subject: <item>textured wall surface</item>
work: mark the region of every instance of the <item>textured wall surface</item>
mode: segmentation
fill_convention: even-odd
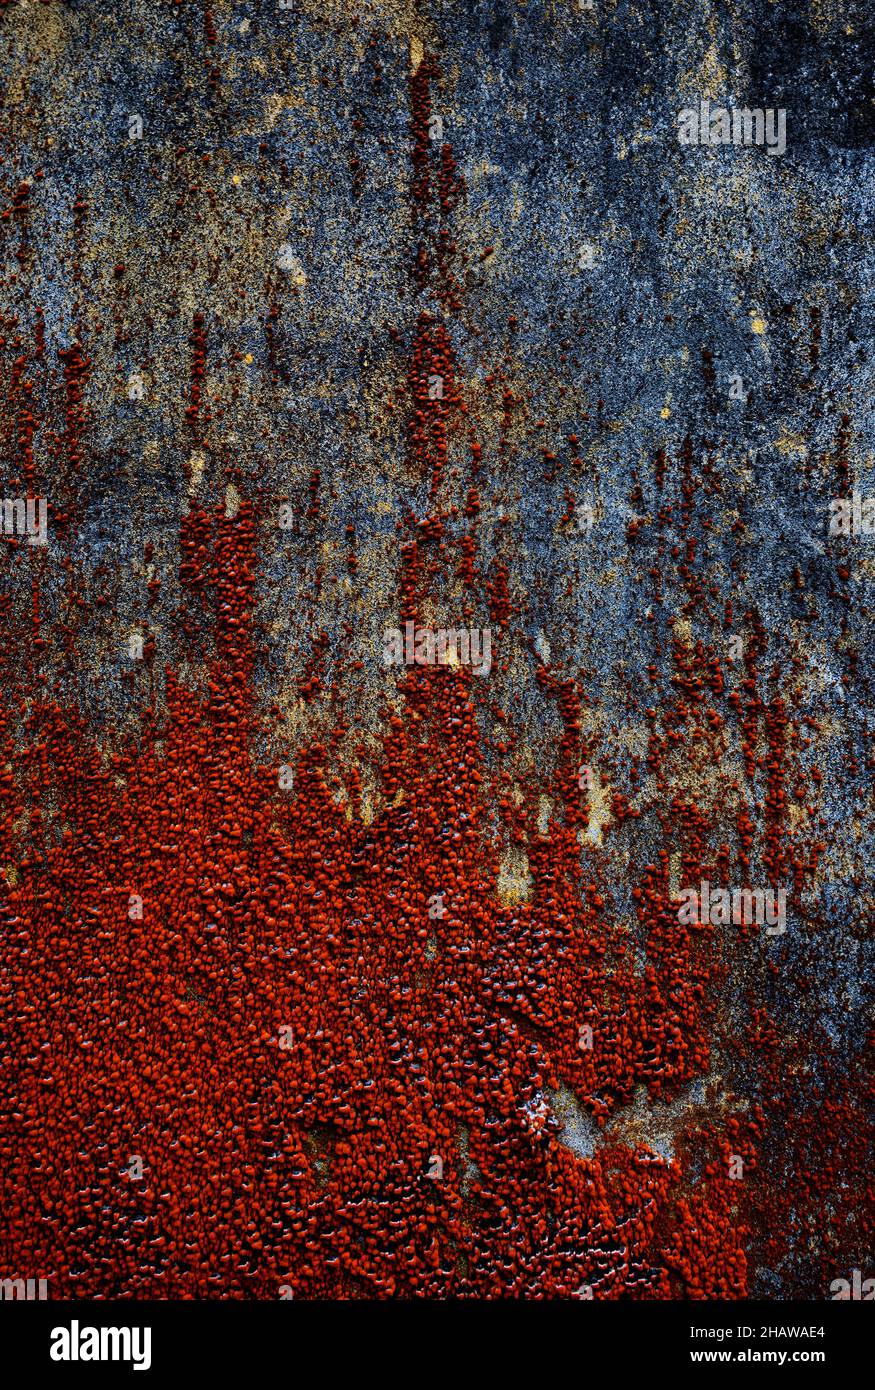
[[[0,0],[0,688],[0,1167],[0,1277],[46,1277],[52,1297],[337,1297],[828,1298],[871,1266],[866,992],[873,836],[873,222],[875,33],[869,0],[400,3],[292,0]],[[388,662],[409,631],[476,630],[488,661]],[[786,904],[778,920],[687,909],[704,880],[717,893],[750,888]],[[679,113],[727,110],[726,143],[684,142]],[[762,111],[761,143],[738,142],[731,115]]]

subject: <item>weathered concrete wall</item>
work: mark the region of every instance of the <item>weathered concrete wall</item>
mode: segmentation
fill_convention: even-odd
[[[30,3],[0,7],[3,483],[2,592],[2,1003],[16,1068],[3,1084],[1,1272],[48,1276],[54,1295],[385,1297],[393,1294],[819,1298],[866,1261],[867,1168],[861,1067],[872,820],[872,382],[873,29],[867,5],[412,4]],[[488,629],[485,667],[387,664],[386,631]],[[784,889],[787,914],[777,924],[684,919],[683,891]],[[678,115],[701,104],[764,112],[761,145],[681,143]],[[27,544],[14,503],[47,499],[46,545]],[[860,495],[844,535],[831,504]]]

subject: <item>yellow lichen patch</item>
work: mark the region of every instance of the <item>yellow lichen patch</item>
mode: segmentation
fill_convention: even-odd
[[[669,892],[672,897],[678,897],[681,889],[680,874],[682,863],[682,856],[680,851],[676,851],[671,854],[669,862]]]
[[[190,494],[194,494],[198,489],[200,485],[206,461],[205,455],[201,453],[193,453],[189,459],[189,466],[191,475],[188,489]]]
[[[269,132],[273,130],[279,117],[283,111],[300,107],[305,104],[303,97],[290,93],[271,93],[265,97],[265,130]]]
[[[728,77],[726,69],[720,60],[717,42],[713,40],[703,56],[698,68],[691,68],[679,75],[678,87],[681,92],[695,93],[697,97],[713,100],[717,99],[728,90]],[[709,26],[712,34],[714,30],[713,18]]]
[[[510,907],[529,900],[532,894],[533,884],[529,868],[528,858],[524,851],[516,847],[508,851],[500,863],[496,886],[499,899],[503,906]]]
[[[800,455],[807,455],[807,442],[802,434],[786,433],[774,441],[774,447],[782,454],[786,456]]]
[[[578,832],[578,843],[603,848],[603,831],[613,821],[610,809],[610,787],[602,783],[599,773],[596,769],[592,769],[592,781],[586,793],[589,807],[589,822],[587,830]]]
[[[702,95],[709,98],[716,98],[725,90],[728,84],[728,75],[725,67],[720,59],[716,42],[712,42],[704,56],[700,72],[702,87]]]

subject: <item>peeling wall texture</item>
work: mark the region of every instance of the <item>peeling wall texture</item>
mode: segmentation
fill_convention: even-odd
[[[0,0],[0,1020],[0,1277],[46,1278],[52,1298],[359,1298],[830,1299],[872,1277],[866,928],[872,917],[875,492],[873,361],[875,30],[870,0],[479,0],[117,0]]]

